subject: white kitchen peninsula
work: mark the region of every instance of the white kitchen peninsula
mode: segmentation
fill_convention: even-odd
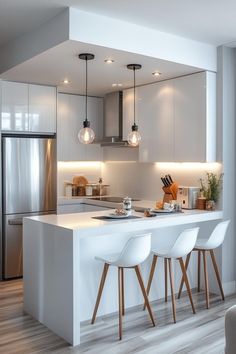
[[[222,211],[209,212],[196,210],[187,211],[170,215],[159,215],[153,218],[144,218],[142,213],[133,212],[141,218],[116,220],[111,221],[94,219],[93,217],[106,215],[109,210],[86,213],[39,216],[24,219],[23,253],[24,261],[24,310],[48,327],[57,334],[73,345],[80,345],[80,323],[91,318],[103,265],[94,260],[95,255],[117,252],[122,249],[126,241],[133,234],[140,234],[149,229],[152,233],[152,243],[160,242],[164,245],[177,237],[182,228],[191,227],[197,223],[217,221],[222,218]],[[98,315],[108,314],[117,311],[118,305],[116,286],[117,277],[109,274],[105,287]],[[142,297],[140,293],[132,271],[126,270],[125,277],[126,286],[125,301],[126,307],[131,307],[142,303]],[[149,297],[153,300],[162,297],[161,293],[156,294],[155,283]],[[146,283],[149,264],[145,262],[141,269]],[[159,266],[157,277],[162,274]],[[110,269],[111,274],[116,269]],[[155,317],[159,316],[155,313]]]

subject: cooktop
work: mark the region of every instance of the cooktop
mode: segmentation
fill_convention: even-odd
[[[107,202],[118,203],[122,203],[124,198],[122,197],[110,197],[103,196],[99,197],[95,197],[89,198],[93,200],[98,200]],[[141,199],[135,199],[131,198],[132,201],[138,201]]]

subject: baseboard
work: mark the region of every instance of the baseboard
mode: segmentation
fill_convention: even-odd
[[[224,292],[226,296],[229,295],[236,293],[236,281],[232,281],[230,282],[226,282],[222,284],[223,286]]]

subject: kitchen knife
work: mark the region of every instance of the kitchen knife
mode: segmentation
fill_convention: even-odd
[[[174,183],[172,179],[171,175],[168,175],[169,179],[172,185],[173,182]]]
[[[165,178],[161,177],[162,182],[165,187],[167,187],[166,183]]]
[[[165,175],[165,179],[168,187],[169,185],[170,187],[171,183],[168,178],[168,175]]]

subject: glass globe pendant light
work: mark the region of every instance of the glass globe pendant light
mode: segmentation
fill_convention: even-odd
[[[86,108],[85,115],[85,119],[83,122],[83,128],[81,128],[78,134],[78,138],[80,142],[84,144],[88,144],[92,143],[95,137],[95,133],[94,133],[93,129],[90,128],[90,122],[87,118],[87,85],[88,79],[87,64],[88,60],[92,60],[94,59],[94,55],[89,53],[81,53],[83,54],[79,54],[79,59],[85,60],[86,62],[86,96],[85,94],[86,100],[86,105],[85,103]]]
[[[134,147],[138,146],[140,141],[141,141],[141,136],[139,132],[138,131],[138,125],[136,124],[135,117],[135,89],[136,85],[135,76],[135,71],[140,69],[143,67],[139,64],[130,64],[126,66],[128,69],[133,70],[134,76],[134,84],[133,88],[134,102],[134,123],[131,128],[132,129],[130,133],[128,135],[128,140],[127,138],[129,145],[130,145]]]

